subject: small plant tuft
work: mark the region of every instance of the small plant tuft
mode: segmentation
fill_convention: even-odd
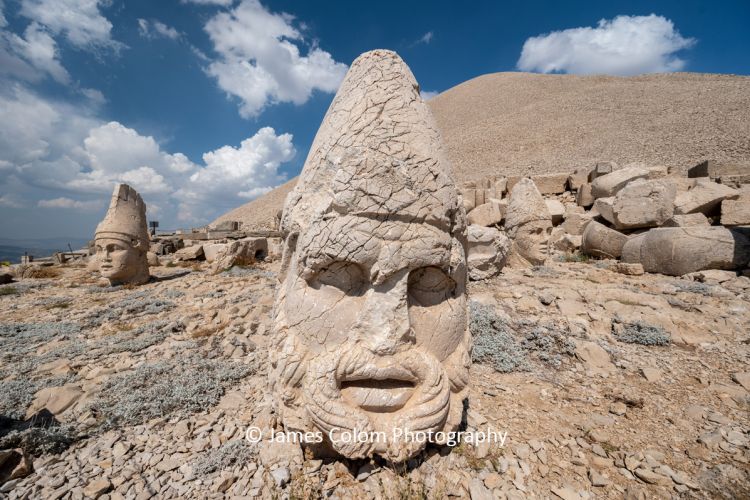
[[[648,346],[665,346],[671,343],[671,335],[661,327],[649,324],[641,321],[629,322],[621,322],[615,319],[612,325],[612,330],[615,337],[619,342],[638,344]]]

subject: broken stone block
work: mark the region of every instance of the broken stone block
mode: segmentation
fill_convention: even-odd
[[[646,169],[649,172],[648,179],[652,180],[657,179],[663,178],[667,176],[669,172],[668,166],[653,166],[651,167],[646,167]]]
[[[226,249],[228,243],[211,243],[203,245],[203,252],[206,262],[213,263],[219,254]]]
[[[595,200],[592,191],[592,185],[587,183],[580,186],[576,194],[576,201],[577,205],[584,207],[590,207],[594,204]]]
[[[571,253],[577,251],[581,246],[582,240],[582,236],[578,235],[572,235],[561,231],[561,234],[554,234],[550,237],[554,248],[559,251]]]
[[[726,176],[747,175],[750,170],[750,162],[733,161],[729,162],[725,161],[708,160],[688,169],[688,177],[693,178],[708,177],[713,180]]]
[[[469,225],[468,232],[467,263],[469,271],[469,278],[473,280],[482,280],[497,275],[505,265],[510,248],[510,241],[505,234],[495,228],[473,225]]]
[[[723,200],[721,204],[721,217],[720,221],[722,225],[750,225],[750,200],[741,201]]]
[[[157,267],[161,265],[157,254],[152,252],[147,252],[147,260],[149,267]]]
[[[497,199],[501,199],[506,191],[507,185],[507,180],[504,176],[500,178],[495,180],[492,185],[491,190],[491,198]]]
[[[33,466],[31,458],[20,448],[10,449],[0,450],[0,486],[1,484],[28,476],[33,470]]]
[[[545,200],[546,205],[552,219],[553,225],[559,225],[563,220],[565,212],[565,208],[563,204],[557,200]]]
[[[695,226],[691,227],[656,228],[637,236],[626,243],[621,256],[624,262],[640,262],[647,272],[679,276],[692,272],[710,269],[719,269],[728,270],[745,268],[750,260],[750,239],[739,232],[718,226]]]
[[[613,218],[612,222],[617,229],[634,229],[660,226],[673,215],[676,190],[674,185],[656,180],[652,181],[637,180],[628,184],[618,192],[614,199],[613,206]]]
[[[212,271],[217,272],[228,269],[234,266],[244,266],[251,265],[257,261],[264,260],[268,254],[268,248],[267,239],[262,237],[248,237],[228,243],[216,256],[212,265]]]
[[[520,180],[524,178],[524,176],[509,176],[508,178],[507,176],[506,187],[506,192],[509,193],[511,192],[513,188]]]
[[[582,235],[587,224],[591,221],[593,217],[590,213],[566,212],[564,221],[562,227],[565,232],[571,235]]]
[[[592,183],[592,193],[595,198],[609,197],[613,196],[628,183],[637,179],[644,179],[648,178],[649,172],[645,168],[633,167],[627,167],[612,172],[603,176],[596,178]]]
[[[559,194],[566,191],[567,182],[569,174],[565,173],[555,173],[553,174],[536,175],[531,177],[531,179],[537,187],[537,188],[542,195],[549,194]]]
[[[709,216],[714,212],[719,210],[722,201],[737,196],[737,191],[733,189],[723,185],[708,181],[699,181],[696,186],[687,192],[678,194],[675,199],[675,206],[674,213],[679,215],[699,212]]]
[[[698,212],[698,213],[679,215],[674,215],[662,224],[663,227],[676,227],[699,226],[709,226],[710,223],[707,217],[703,214]]]
[[[686,192],[695,187],[697,179],[675,176],[668,176],[670,177],[663,178],[661,182],[668,182],[674,184],[675,187],[678,194],[684,192]]]
[[[614,213],[614,197],[607,197],[605,198],[598,198],[595,202],[592,210],[596,215],[600,216],[613,225],[615,220]]]
[[[476,207],[476,187],[464,187],[459,190],[459,195],[461,196],[464,208],[467,214]]]
[[[204,256],[203,245],[198,244],[196,245],[188,246],[176,251],[173,256],[175,260],[180,261],[197,260],[201,260]]]
[[[46,408],[48,411],[57,416],[65,411],[81,398],[84,394],[80,387],[76,385],[65,385],[58,387],[47,387],[40,390],[34,395],[34,399],[27,410],[26,418],[29,418],[41,410]]]
[[[589,166],[590,167],[580,167],[575,169],[568,177],[568,187],[570,190],[577,191],[580,187],[588,182],[590,174],[593,168]]]
[[[210,228],[213,231],[238,231],[242,223],[238,221],[226,220],[218,223],[214,226]]]
[[[744,185],[750,184],[750,173],[740,175],[725,175],[717,178],[715,181],[723,185],[734,188],[740,188]]]
[[[592,220],[587,225],[582,237],[581,251],[586,254],[598,257],[609,258],[616,258],[620,257],[623,247],[628,239],[628,236],[597,222]]]
[[[596,343],[589,341],[578,341],[576,344],[575,355],[583,364],[586,370],[594,374],[608,375],[617,369],[612,362],[609,353]]]
[[[505,216],[506,207],[507,203],[502,201],[493,199],[486,203],[477,207],[467,214],[467,220],[470,225],[476,225],[488,227],[501,223]]]
[[[619,168],[615,162],[607,161],[603,162],[597,162],[596,164],[589,174],[589,182],[593,182],[597,178],[611,173]]]

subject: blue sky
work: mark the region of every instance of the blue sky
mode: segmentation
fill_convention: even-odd
[[[535,72],[630,74],[676,71],[746,74],[750,73],[750,2],[671,1],[667,2],[565,2],[561,1],[513,2],[313,2],[234,0],[99,1],[95,0],[0,0],[0,232],[5,237],[89,237],[105,210],[114,182],[126,181],[138,189],[163,228],[198,226],[266,191],[299,173],[312,139],[348,65],[359,53],[376,48],[395,49],[409,64],[427,97],[484,73],[522,70]]]

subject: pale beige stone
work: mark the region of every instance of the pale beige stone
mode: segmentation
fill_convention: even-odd
[[[210,243],[202,245],[203,254],[207,262],[212,263],[214,262],[219,254],[226,249],[228,243]]]
[[[609,354],[600,346],[594,342],[586,341],[577,342],[575,353],[577,358],[582,361],[587,371],[597,374],[607,375],[615,371],[615,367],[612,363]]]
[[[178,250],[173,254],[173,258],[179,261],[198,260],[204,257],[203,245],[199,244],[194,244],[183,248]]]
[[[694,214],[674,215],[664,222],[663,227],[677,227],[700,226],[709,226],[710,223],[707,217],[701,213],[692,213]]]
[[[679,194],[675,199],[674,214],[689,214],[699,212],[709,216],[713,212],[718,210],[723,200],[731,198],[737,195],[737,191],[726,186],[709,181],[700,180],[691,190]]]
[[[610,173],[594,179],[592,183],[592,193],[595,198],[612,197],[621,189],[630,182],[637,179],[643,179],[648,178],[649,172],[645,168],[635,167],[627,167],[613,171]]]
[[[467,259],[469,278],[473,280],[482,280],[497,275],[505,265],[510,248],[510,240],[501,232],[495,228],[470,225],[468,231]]]
[[[229,269],[234,266],[246,266],[254,264],[255,262],[264,260],[268,254],[268,243],[266,238],[262,237],[249,237],[230,242],[216,255],[212,264],[212,271],[217,272]]]
[[[141,197],[134,189],[126,184],[119,184],[115,187],[106,216],[95,229],[95,255],[89,266],[98,269],[102,277],[107,279],[111,285],[128,284],[143,284],[149,280],[149,275],[147,254],[150,244],[146,216],[146,206]]]
[[[586,227],[583,234],[581,248],[582,252],[589,255],[606,258],[618,258],[621,254],[624,246],[628,239],[627,236],[613,229],[607,227],[595,221],[591,221]]]
[[[722,177],[743,175],[750,171],[750,162],[735,161],[731,162],[712,160],[707,160],[688,169],[688,177],[693,178],[697,178],[708,177],[713,180]]]
[[[576,201],[577,205],[584,207],[589,207],[593,205],[595,201],[592,191],[592,185],[589,183],[580,186],[576,194]]]
[[[26,417],[29,418],[41,410],[46,408],[50,412],[55,415],[59,415],[69,408],[85,394],[78,385],[66,385],[65,386],[44,388],[40,390],[35,394],[34,399],[27,411]]]
[[[394,428],[428,432],[456,430],[461,421],[464,398],[468,396],[470,335],[467,328],[466,298],[465,217],[436,125],[409,68],[393,51],[377,50],[363,54],[353,62],[316,135],[296,187],[287,198],[281,222],[285,240],[274,314],[274,343],[271,352],[270,382],[278,405],[277,414],[286,431],[320,431],[325,441],[317,446],[308,443],[313,452],[334,452],[353,459],[379,454],[399,463],[424,449],[426,442],[394,437]],[[347,439],[345,432],[379,432],[382,439]]]
[[[490,199],[488,203],[485,203],[475,208],[467,214],[467,220],[468,224],[488,227],[500,224],[504,218],[506,210],[507,203],[496,199]]]
[[[614,162],[610,161],[605,161],[603,162],[597,162],[593,169],[591,171],[589,175],[589,182],[593,182],[596,178],[601,177],[621,168]]]
[[[601,217],[611,224],[614,224],[615,217],[614,216],[614,197],[605,197],[596,199],[593,206],[592,213],[593,213]]]
[[[721,204],[721,224],[730,226],[733,225],[750,225],[750,200],[737,201],[729,200],[724,200]]]
[[[575,169],[568,177],[567,183],[570,190],[577,191],[580,187],[588,182],[590,174],[593,169],[590,165],[589,167],[580,167]]]
[[[676,195],[676,188],[673,184],[656,180],[645,181],[637,180],[629,183],[616,194],[612,206],[612,222],[618,230],[644,228],[660,226],[674,214],[674,202]]]
[[[628,242],[623,250],[623,262],[640,262],[646,271],[676,276],[708,269],[741,269],[747,265],[750,260],[750,240],[740,232],[717,226],[695,226],[691,227],[661,228],[652,229]]]
[[[560,201],[552,199],[544,200],[551,218],[552,224],[556,226],[562,223],[564,217],[565,211],[565,207]]]
[[[568,234],[578,236],[582,235],[586,226],[592,219],[592,215],[588,213],[581,213],[568,211],[565,215],[565,219],[562,225],[563,230]]]
[[[549,240],[552,230],[552,221],[545,202],[535,185],[529,178],[523,178],[513,188],[510,195],[506,216],[505,225],[506,231],[512,242],[508,263],[511,267],[518,268],[528,267],[542,264],[549,256]]]
[[[542,195],[549,194],[559,194],[565,192],[566,190],[569,174],[565,173],[554,173],[552,174],[536,175],[531,177],[531,179],[534,183],[539,191]]]

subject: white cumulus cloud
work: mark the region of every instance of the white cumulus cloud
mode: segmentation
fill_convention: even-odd
[[[684,38],[675,28],[673,22],[661,16],[653,14],[647,16],[618,16],[611,20],[601,19],[596,27],[582,27],[553,32],[526,39],[517,66],[520,70],[548,73],[557,72],[581,74],[635,75],[645,73],[678,71],[684,68],[686,62],[675,54],[690,47],[696,42],[691,38]]]
[[[280,102],[305,103],[314,91],[335,92],[346,73],[347,66],[334,60],[331,54],[315,46],[309,48],[306,55],[301,55],[299,45],[304,45],[305,40],[301,32],[293,26],[294,18],[286,13],[271,13],[257,0],[244,0],[230,12],[220,12],[208,21],[205,28],[219,57],[207,67],[207,72],[217,80],[219,87],[230,95],[240,99],[240,115],[247,118],[258,115],[267,104]]]
[[[111,38],[112,23],[100,13],[99,6],[108,4],[102,0],[22,0],[20,14],[47,27],[54,35],[61,34],[73,45],[81,49],[112,48],[116,49],[123,46]]]
[[[42,208],[52,208],[73,209],[89,211],[93,210],[97,210],[101,208],[103,204],[101,200],[80,201],[65,197],[59,197],[54,199],[40,200],[38,201],[37,205]]]
[[[70,83],[70,75],[60,62],[56,42],[40,24],[33,22],[25,29],[23,37],[11,32],[0,31],[0,73],[9,76],[32,82],[38,82],[46,76],[50,76],[59,83],[66,84]]]
[[[231,5],[235,0],[180,0],[184,3],[189,3],[201,5],[208,5],[227,6]]]
[[[179,39],[181,35],[176,29],[165,24],[157,20],[148,20],[139,18],[138,21],[140,35],[146,38],[156,38],[160,37],[175,40]]]
[[[105,205],[115,183],[126,181],[142,194],[152,217],[157,215],[167,228],[182,224],[193,226],[203,224],[286,181],[286,176],[280,173],[280,166],[295,156],[291,134],[278,134],[271,127],[262,128],[236,146],[227,145],[205,153],[201,164],[195,163],[182,153],[168,151],[154,138],[116,121],[104,122],[96,117],[93,104],[76,106],[42,97],[18,82],[9,89],[0,89],[0,116],[9,118],[0,121],[0,193],[13,193],[0,195],[0,206],[11,208],[27,207],[72,209],[92,214]]]

